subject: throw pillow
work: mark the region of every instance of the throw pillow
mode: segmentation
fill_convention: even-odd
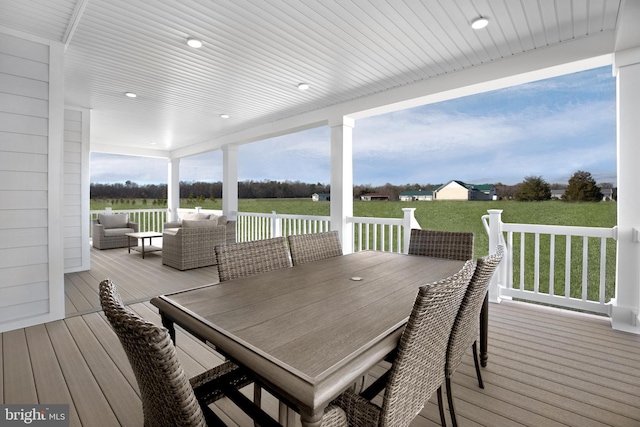
[[[126,228],[128,221],[128,214],[113,214],[109,215],[103,214],[99,214],[99,223],[104,226],[105,229],[118,228]]]
[[[209,214],[198,212],[188,212],[184,214],[183,213],[182,219],[185,220],[204,220],[209,218]]]
[[[217,226],[217,221],[205,220],[183,220],[182,223],[182,227],[187,228],[206,228],[213,227]]]

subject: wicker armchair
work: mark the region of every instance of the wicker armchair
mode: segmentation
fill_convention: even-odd
[[[474,237],[473,233],[465,232],[454,232],[412,229],[411,233],[408,253],[411,255],[418,255],[464,261],[473,259],[474,249]]]
[[[136,223],[129,222],[127,214],[100,214],[98,218],[92,220],[92,244],[95,249],[109,249],[133,246],[137,245],[137,239],[130,240],[126,233],[133,233],[139,231],[139,225]]]
[[[342,248],[337,230],[328,232],[296,235],[289,235],[288,238],[289,247],[291,254],[293,265],[297,265],[343,255]]]
[[[226,362],[190,379],[188,379],[177,357],[175,348],[167,330],[143,319],[124,306],[114,283],[109,280],[105,280],[100,283],[99,290],[101,304],[105,314],[121,343],[128,357],[140,389],[145,427],[153,427],[224,425],[207,405],[225,396],[222,390],[230,388],[236,390],[252,382],[234,363]]]
[[[453,276],[420,288],[407,324],[399,342],[397,353],[390,370],[361,395],[349,390],[340,395],[326,410],[322,426],[327,427],[347,425],[341,415],[343,411],[350,426],[408,426],[423,407],[433,392],[437,391],[442,425],[446,426],[441,391],[441,386],[445,377],[444,372],[446,351],[452,327],[475,267],[473,261],[467,261],[462,269]],[[374,404],[369,400],[376,395],[380,384],[386,386],[381,407]],[[369,393],[369,389],[375,389],[374,394]]]
[[[219,277],[220,282],[221,282],[254,275],[292,266],[291,260],[284,236],[276,238],[215,246],[215,252],[217,257]]]
[[[198,227],[190,228],[186,227],[165,229],[163,233],[162,263],[179,270],[184,270],[207,266],[216,265],[215,245],[226,244],[226,233],[227,227],[224,225],[217,225],[212,227]]]
[[[447,395],[451,419],[454,427],[457,427],[454,405],[451,387],[451,377],[460,364],[469,347],[472,346],[474,361],[479,387],[484,388],[478,360],[477,347],[477,339],[479,332],[479,325],[477,321],[492,277],[503,256],[503,246],[498,246],[497,251],[493,254],[478,259],[476,268],[465,295],[454,323],[448,345],[445,370]]]

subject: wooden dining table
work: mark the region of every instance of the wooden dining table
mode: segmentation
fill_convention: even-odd
[[[174,323],[203,340],[209,341],[223,354],[252,372],[270,390],[298,409],[303,426],[319,426],[325,408],[330,402],[395,349],[416,297],[419,286],[445,278],[459,271],[465,262],[435,258],[374,251],[362,251],[351,254],[296,266],[253,276],[159,296],[150,301],[159,309],[164,324],[175,337]]]

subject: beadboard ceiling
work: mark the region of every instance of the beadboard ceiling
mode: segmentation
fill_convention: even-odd
[[[257,126],[266,126],[276,121],[324,109],[488,63],[617,30],[621,0],[198,0],[0,0],[0,25],[68,45],[65,54],[65,104],[92,109],[91,144],[158,150],[168,153]],[[471,29],[470,22],[481,15],[489,19],[489,27],[478,31]],[[188,36],[203,40],[201,49],[192,49],[185,44]],[[308,91],[298,91],[297,84],[302,82],[310,84]],[[137,98],[124,97],[126,91],[136,92]]]

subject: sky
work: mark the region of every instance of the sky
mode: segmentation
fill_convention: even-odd
[[[616,184],[616,113],[615,81],[609,66],[582,72],[358,120],[353,131],[354,185],[442,184],[454,179],[473,184],[495,183],[516,184],[531,176],[541,177],[550,184],[565,184],[577,170],[590,172],[597,182]],[[270,180],[328,184],[330,180],[330,129],[325,126],[239,146],[238,154],[239,180]],[[167,160],[91,153],[91,183],[135,182],[140,185],[167,183]],[[180,181],[222,182],[222,152],[219,150],[182,159],[180,163]]]

